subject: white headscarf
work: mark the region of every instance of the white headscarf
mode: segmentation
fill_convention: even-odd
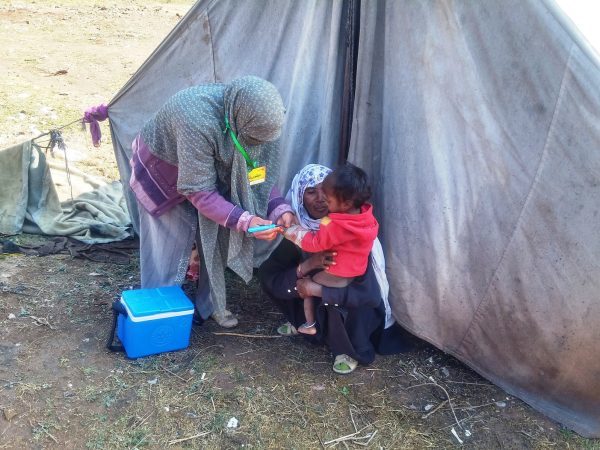
[[[293,179],[291,187],[286,196],[286,200],[290,203],[302,227],[312,230],[318,230],[320,223],[320,219],[315,219],[311,218],[304,206],[303,201],[304,192],[308,188],[314,187],[323,182],[324,179],[332,170],[319,164],[309,164],[299,171]],[[385,328],[390,327],[395,321],[392,315],[388,299],[389,291],[389,285],[385,271],[385,260],[381,243],[376,237],[371,253],[371,261],[385,306]]]
[[[300,225],[304,228],[312,230],[318,230],[320,223],[320,219],[315,219],[311,218],[303,203],[303,197],[306,189],[314,187],[323,182],[324,178],[332,171],[329,168],[318,164],[309,164],[300,170],[293,179],[291,187],[286,196],[286,200],[290,203],[299,221]]]

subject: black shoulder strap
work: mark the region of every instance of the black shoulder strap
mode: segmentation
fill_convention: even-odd
[[[118,314],[128,315],[123,305],[120,300],[115,300],[112,304],[113,317],[111,329],[108,340],[106,345],[107,349],[113,352],[124,352],[124,348],[122,344],[114,344],[115,335],[117,324]]]

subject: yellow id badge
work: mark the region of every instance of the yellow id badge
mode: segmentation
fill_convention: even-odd
[[[263,166],[255,168],[254,169],[248,172],[248,176],[249,184],[252,185],[263,183],[266,179],[266,166]]]

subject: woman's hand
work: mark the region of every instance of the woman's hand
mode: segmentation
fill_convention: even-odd
[[[270,241],[276,238],[277,234],[281,231],[280,226],[272,229],[268,230],[252,233],[252,236],[257,239]],[[272,221],[266,220],[258,216],[254,216],[249,223],[248,228],[264,225],[268,225],[272,224]]]
[[[319,284],[313,281],[309,278],[302,278],[297,280],[296,284],[296,288],[298,293],[301,298],[312,297],[322,297],[322,286]]]
[[[276,223],[279,225],[283,225],[283,227],[287,228],[291,226],[291,225],[298,224],[298,221],[296,215],[291,212],[285,212],[278,218]]]
[[[319,269],[328,270],[329,266],[336,265],[335,256],[337,256],[337,252],[331,251],[325,251],[323,252],[315,253],[302,263],[302,272],[307,273]]]

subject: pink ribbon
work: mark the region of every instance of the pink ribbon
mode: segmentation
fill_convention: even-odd
[[[101,137],[101,132],[100,127],[98,121],[103,121],[108,118],[108,106],[104,104],[99,105],[91,107],[86,110],[82,119],[83,123],[88,123],[90,126],[90,130],[92,137],[93,146],[97,147],[100,145]]]

